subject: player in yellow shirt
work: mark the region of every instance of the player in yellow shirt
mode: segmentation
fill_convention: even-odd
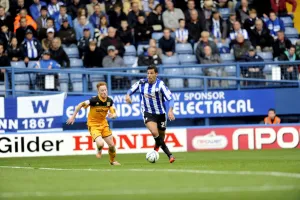
[[[114,119],[117,117],[115,110],[113,106],[113,100],[108,97],[107,90],[107,84],[104,82],[100,82],[97,84],[98,96],[93,97],[89,100],[82,102],[77,106],[72,116],[67,120],[66,124],[72,125],[75,121],[75,117],[82,107],[86,108],[90,107],[90,111],[88,116],[87,125],[91,136],[96,143],[97,147],[97,153],[96,157],[101,159],[102,153],[102,149],[104,145],[104,141],[106,142],[109,148],[108,153],[109,151],[110,163],[112,165],[120,165],[120,162],[115,161],[116,151],[115,145],[113,141],[113,137],[107,121],[106,116],[109,118]]]

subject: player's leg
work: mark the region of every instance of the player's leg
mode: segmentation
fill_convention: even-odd
[[[93,141],[95,141],[97,148],[97,152],[96,156],[97,158],[101,158],[102,156],[102,149],[104,145],[104,142],[102,138],[101,131],[99,127],[88,127],[88,129],[92,138],[93,138]]]
[[[104,127],[103,133],[102,133],[104,141],[106,142],[108,146],[109,160],[111,165],[119,165],[121,164],[116,161],[115,160],[116,154],[116,150],[115,145],[113,139],[112,133],[110,129],[108,128],[110,127],[106,127],[105,129]]]

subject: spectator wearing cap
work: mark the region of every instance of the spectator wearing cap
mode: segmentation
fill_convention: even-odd
[[[155,32],[159,32],[163,30],[164,28],[164,26],[162,16],[162,5],[160,4],[159,3],[149,15],[147,18],[148,24],[152,27]]]
[[[84,67],[89,68],[98,67],[102,67],[102,59],[100,59],[104,56],[101,56],[101,52],[100,51],[98,46],[97,48],[97,43],[93,40],[89,42],[88,49],[85,54],[83,59]]]
[[[291,65],[285,65],[281,66],[281,71],[282,79],[285,80],[298,80],[298,72],[297,65],[293,65],[289,64]],[[299,60],[295,52],[296,52],[296,47],[292,45],[288,50],[284,51],[285,52],[281,54],[278,59],[280,61],[288,61],[292,62],[298,60]]]
[[[103,16],[104,16],[108,19],[107,14],[106,16],[105,12],[101,11],[101,8],[99,4],[95,4],[97,5],[94,5],[94,13],[89,17],[89,21],[93,26],[95,28],[99,28],[101,23],[101,19],[99,19]],[[106,21],[108,22],[108,20]]]
[[[22,50],[20,48],[16,37],[13,37],[11,40],[11,41],[7,49],[7,53],[10,60],[13,61],[20,61],[24,59]]]
[[[206,25],[207,25],[206,29],[209,31],[213,39],[215,39],[215,41],[216,43],[220,41],[221,41],[224,43],[225,43],[227,36],[228,28],[227,30],[227,25],[226,21],[223,20],[220,15],[219,11],[214,11],[211,19],[207,21]]]
[[[19,44],[21,44],[23,41],[25,37],[26,33],[27,30],[31,30],[31,32],[35,35],[36,35],[36,31],[35,30],[31,25],[27,25],[27,21],[25,17],[24,17],[20,19],[20,26],[16,31],[16,36]]]
[[[146,14],[146,16],[150,16],[149,15],[155,8],[159,3],[159,0],[143,0],[142,5],[143,5],[143,9]]]
[[[121,67],[125,66],[123,59],[116,53],[116,49],[115,47],[111,45],[112,46],[108,46],[107,51],[107,55],[103,59],[102,63],[103,67]]]
[[[39,16],[36,20],[37,24],[37,29],[39,33],[40,29],[45,28],[47,27],[48,11],[46,6],[42,6],[40,10],[40,14]]]
[[[41,43],[42,43],[42,47],[44,51],[49,50],[52,44],[52,42],[54,38],[55,32],[53,28],[48,28],[47,31],[47,38],[44,38]]]
[[[81,0],[72,0],[70,5],[68,5],[67,10],[68,15],[70,15],[73,21],[77,16],[77,13],[79,8],[84,8],[85,6],[86,5],[82,4]]]
[[[264,65],[258,65],[254,66],[242,66],[241,68],[241,72],[244,78],[265,79],[264,78],[263,71]],[[264,61],[262,57],[256,54],[255,48],[252,46],[251,46],[248,51],[248,53],[244,60],[247,62],[262,62]],[[263,82],[247,81],[245,84],[249,86],[250,85],[259,85],[263,84]]]
[[[18,15],[16,16],[14,24],[14,33],[16,33],[16,31],[20,26],[20,22],[21,18],[26,18],[26,25],[29,26],[29,25],[33,27],[35,31],[36,29],[37,31],[37,26],[36,22],[32,19],[32,17],[27,14],[27,10],[26,9],[22,9]]]
[[[48,5],[44,2],[39,0],[33,0],[33,4],[31,5],[29,9],[30,11],[30,13],[33,19],[36,21],[41,14],[40,12],[41,8],[42,7]]]
[[[251,43],[247,40],[245,40],[243,35],[242,34],[237,34],[236,41],[236,42],[233,46],[234,55],[235,59],[235,61],[245,61],[246,57],[248,54],[249,50],[251,46]]]
[[[138,3],[132,3],[131,6],[132,10],[128,13],[128,22],[130,27],[133,28],[135,27],[138,21],[138,16],[143,15],[145,18],[145,12],[139,9]]]
[[[52,17],[56,14],[59,13],[60,9],[60,6],[64,5],[64,3],[57,0],[51,0],[51,1],[48,5],[48,11],[50,16]]]
[[[252,44],[256,49],[257,51],[272,52],[272,45],[274,41],[272,36],[271,36],[269,31],[268,29],[264,27],[263,21],[261,19],[257,19],[255,22],[255,27],[250,33],[250,40]]]
[[[22,43],[21,48],[23,52],[24,58],[24,62],[27,63],[30,61],[37,60],[38,60],[42,52],[42,48],[41,44],[38,40],[33,37],[33,33],[32,30],[28,29],[26,31],[26,36],[23,42]]]
[[[58,32],[59,31],[62,24],[62,21],[65,19],[67,19],[69,23],[69,26],[73,27],[73,22],[71,16],[70,17],[67,13],[67,9],[65,5],[61,5],[59,9],[59,13],[54,14],[55,28]]]
[[[0,7],[0,26],[4,25],[3,24],[7,25],[10,31],[13,31],[14,30],[13,23],[13,19],[7,12],[6,14],[5,7],[1,6]]]
[[[5,53],[3,44],[0,43],[0,66],[3,67],[9,67],[11,66],[10,61],[8,57]],[[5,81],[4,77],[5,69],[1,69],[0,72],[0,82],[4,82]]]
[[[272,10],[280,16],[294,15],[292,14],[295,13],[297,6],[297,1],[295,0],[270,0],[271,2]],[[286,5],[286,3],[293,5],[292,6],[292,12],[288,12]]]
[[[205,55],[204,49],[206,46],[210,46],[212,53],[212,55],[219,54],[219,51],[217,46],[215,42],[210,40],[209,39],[210,35],[209,32],[205,31],[204,30],[201,34],[201,37],[196,50],[196,56],[199,62],[200,62],[202,57],[203,59]]]
[[[39,29],[37,35],[38,33],[38,38],[40,41],[44,39],[45,38],[47,38],[47,31],[49,28],[53,28],[55,30],[54,24],[54,20],[51,18],[47,18],[46,28],[43,28]]]
[[[283,21],[277,17],[275,12],[271,11],[269,15],[269,19],[266,23],[267,28],[269,29],[270,33],[273,37],[275,40],[277,37],[277,32],[279,31],[283,31],[283,32],[285,31],[285,27]]]
[[[187,28],[189,33],[189,42],[193,44],[198,42],[200,38],[202,32],[206,29],[205,25],[206,24],[201,21],[203,20],[199,20],[198,13],[195,9],[190,12],[191,17],[190,20],[191,21],[187,24]]]
[[[139,15],[138,17],[138,21],[134,29],[135,37],[135,42],[137,45],[140,44],[144,44],[148,43],[151,38],[151,35],[153,31],[152,27],[147,24],[147,22],[145,22],[145,16],[143,15]]]
[[[109,19],[110,25],[117,29],[120,29],[121,27],[121,22],[125,20],[126,21],[127,21],[127,17],[125,13],[122,10],[121,6],[119,4],[115,4],[113,8],[113,10],[112,10],[107,13],[109,17]]]
[[[7,25],[3,25],[1,26],[0,39],[0,43],[1,41],[4,45],[5,50],[6,49],[8,45],[11,40],[11,38],[15,35],[12,33],[13,32],[9,30]]]
[[[273,45],[272,49],[273,47],[273,57],[276,58],[278,57],[286,51],[286,49],[290,49],[290,48],[292,45],[291,41],[287,38],[286,39],[285,35],[283,31],[278,31],[277,34],[277,38],[274,42]]]
[[[87,20],[86,16],[82,15],[79,19],[79,23],[74,26],[74,27],[76,34],[76,39],[79,40],[83,37],[84,28],[85,29],[89,29],[90,32],[93,37],[94,33],[94,28],[92,24]]]
[[[128,27],[128,23],[127,20],[122,20],[121,23],[121,27],[118,31],[117,34],[121,40],[124,45],[127,46],[133,44],[133,37],[131,29]]]
[[[112,28],[114,27],[109,27],[108,30],[108,36],[102,39],[101,43],[100,48],[103,54],[103,55],[107,55],[107,52],[108,46],[115,46],[116,50],[115,49],[115,53],[121,57],[125,56],[124,55],[125,50],[124,45],[120,39],[116,36],[116,29]]]
[[[67,19],[63,19],[61,27],[56,36],[60,38],[63,45],[70,46],[72,44],[77,44],[76,35],[74,28],[70,27]]]
[[[184,19],[185,18],[183,13],[181,9],[175,8],[174,9],[174,5],[172,1],[167,1],[166,4],[167,10],[163,12],[163,18],[164,26],[167,28],[172,29],[170,30],[175,31],[178,27],[179,29],[179,24],[178,20],[180,19]]]
[[[242,34],[244,39],[246,40],[250,39],[249,38],[248,32],[244,29],[241,28],[241,26],[240,22],[236,21],[237,22],[234,22],[233,26],[233,30],[230,34],[230,38],[232,42],[235,40],[236,40],[238,34]]]
[[[164,34],[162,38],[160,39],[159,40],[159,48],[161,48],[163,52],[164,55],[169,56],[169,57],[174,55],[175,51],[175,43],[176,45],[175,39],[171,37],[171,34],[169,29],[165,28],[163,34]]]
[[[52,45],[50,47],[51,58],[57,62],[59,63],[62,68],[70,68],[70,61],[68,56],[64,50],[61,46],[61,42],[60,38],[56,37],[52,40]]]
[[[79,40],[77,45],[79,50],[80,57],[83,57],[87,51],[89,46],[89,43],[94,40],[94,37],[92,37],[91,33],[89,28],[85,28],[84,30],[84,34],[82,38]]]
[[[272,108],[268,110],[268,116],[264,118],[264,124],[280,124],[281,120],[277,115],[276,117],[276,113],[275,109],[272,109]]]

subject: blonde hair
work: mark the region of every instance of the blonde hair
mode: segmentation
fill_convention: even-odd
[[[98,90],[100,86],[106,86],[107,88],[107,83],[105,82],[100,82],[97,84],[97,88]]]

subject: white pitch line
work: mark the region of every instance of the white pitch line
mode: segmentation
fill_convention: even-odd
[[[188,188],[166,189],[162,189],[156,188],[154,194],[157,195],[172,194],[205,193],[221,193],[244,192],[257,192],[280,191],[288,191],[298,189],[300,189],[300,186],[288,185],[264,185],[262,186],[236,187],[233,186],[229,187],[221,187],[215,188],[211,187],[193,188]],[[90,196],[109,196],[132,195],[148,195],[154,193],[148,189],[136,189],[134,190],[117,190],[109,191],[111,190],[95,191],[81,191],[75,190],[77,191],[53,192],[6,192],[0,193],[1,198],[13,198],[36,197],[57,197]]]
[[[300,173],[276,172],[253,171],[227,171],[207,170],[203,170],[181,169],[141,169],[143,168],[137,169],[116,169],[118,168],[110,169],[82,169],[60,168],[36,168],[32,167],[12,166],[0,166],[0,168],[17,169],[41,170],[58,171],[84,171],[111,172],[117,171],[138,172],[162,172],[181,173],[185,173],[204,174],[225,175],[250,175],[269,176],[278,177],[293,178],[300,179]]]

